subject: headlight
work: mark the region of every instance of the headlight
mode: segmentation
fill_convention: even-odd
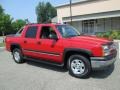
[[[104,45],[102,46],[103,50],[103,55],[106,56],[110,54],[110,50],[108,45]]]
[[[116,45],[114,44],[113,44],[109,47],[112,49],[116,49]]]

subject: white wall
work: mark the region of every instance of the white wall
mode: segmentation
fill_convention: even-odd
[[[82,15],[84,15],[96,13],[100,13],[104,12],[115,11],[120,10],[120,0],[99,0],[97,1],[98,0],[94,1],[90,0],[92,1],[89,0],[89,2],[81,3],[76,4],[72,5],[72,12],[73,16]],[[69,5],[67,6],[59,7],[57,8],[58,22],[62,22],[62,18],[65,17],[69,17],[70,15],[70,9]]]

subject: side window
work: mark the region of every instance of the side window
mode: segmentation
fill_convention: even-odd
[[[36,38],[37,31],[38,27],[36,26],[30,26],[32,27],[28,27],[28,29],[27,29],[25,37],[28,38]]]
[[[41,29],[41,33],[40,38],[43,39],[52,39],[57,38],[57,34],[56,33],[53,29],[52,27],[48,26],[43,26]]]

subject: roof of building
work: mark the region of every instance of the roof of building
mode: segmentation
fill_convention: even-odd
[[[96,1],[100,1],[98,0],[74,0],[73,2],[72,0],[72,5],[85,3],[87,2]],[[66,6],[69,6],[70,4],[68,1],[67,3],[61,4],[60,4],[57,6],[55,7],[58,8]]]

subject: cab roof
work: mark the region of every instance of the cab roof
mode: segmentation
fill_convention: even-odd
[[[32,23],[24,25],[27,26],[33,26],[36,25],[34,26],[38,25],[36,26],[43,25],[65,25],[67,24],[55,23]]]

